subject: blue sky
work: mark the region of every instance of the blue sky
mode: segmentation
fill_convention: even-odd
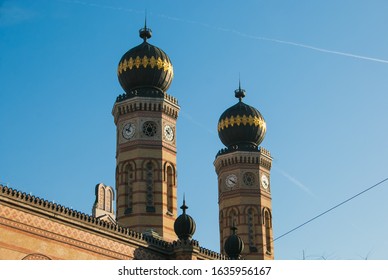
[[[225,109],[235,104],[234,91],[238,86],[239,75],[247,95],[244,101],[260,110],[267,122],[267,134],[262,144],[274,157],[271,175],[274,232],[275,238],[363,190],[388,177],[387,83],[388,69],[388,1],[369,1],[185,1],[55,0],[23,1],[0,1],[0,183],[90,214],[94,199],[94,186],[100,182],[114,186],[115,154],[115,128],[111,111],[116,97],[123,92],[116,77],[117,64],[125,51],[142,42],[137,33],[144,23],[144,12],[147,8],[148,26],[154,31],[150,43],[162,48],[171,58],[175,76],[168,93],[178,98],[181,108],[177,130],[178,152],[178,193],[180,201],[185,192],[189,213],[198,222],[195,237],[202,246],[219,252],[217,181],[213,163],[216,154],[223,146],[218,138],[216,128],[219,117]],[[384,183],[275,242],[275,259],[301,259],[304,251],[306,259],[388,259],[388,203],[388,183]]]

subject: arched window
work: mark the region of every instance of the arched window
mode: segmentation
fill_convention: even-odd
[[[101,209],[105,210],[105,187],[101,185],[100,187],[99,185],[98,192],[98,208]]]
[[[111,190],[107,188],[105,191],[106,192],[105,203],[105,211],[109,212],[113,212],[112,210],[113,194]]]
[[[133,194],[133,187],[132,183],[134,178],[134,169],[132,165],[133,164],[129,164],[126,169],[125,180],[125,191],[126,207],[125,214],[128,214],[132,212]]]
[[[114,194],[113,190],[110,186],[106,186],[102,183],[98,184],[97,184],[95,189],[96,199],[95,203],[93,207],[93,215],[97,217],[101,215],[107,213],[103,213],[103,212],[107,212],[111,214],[113,214],[113,204]]]
[[[249,248],[250,252],[257,252],[256,242],[255,231],[255,214],[253,209],[251,208],[249,208],[247,212],[248,233]]]
[[[224,215],[222,211],[220,211],[219,216],[220,232],[220,239],[222,246],[220,247],[223,247],[224,241],[224,219],[223,217]]]
[[[146,211],[149,212],[155,212],[154,201],[154,166],[152,162],[148,162],[146,165],[146,172],[145,176],[146,182]]]
[[[171,166],[168,166],[167,169],[167,209],[169,213],[173,214],[173,197],[174,179],[174,175],[173,170]]]
[[[229,226],[228,224],[229,228],[230,228],[234,226],[238,227],[238,220],[237,211],[234,209],[232,209],[229,213]],[[231,229],[230,234],[232,234],[232,230]]]
[[[271,254],[272,253],[271,246],[272,245],[271,242],[272,242],[271,237],[271,226],[272,228],[271,222],[271,218],[270,214],[268,210],[264,211],[264,221],[265,229],[266,247],[266,252],[267,254]]]

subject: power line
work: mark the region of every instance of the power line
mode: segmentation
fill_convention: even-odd
[[[273,240],[272,242],[274,242],[287,235],[293,232],[309,223],[326,214],[337,208],[350,201],[359,196],[376,187],[387,181],[388,181],[388,177],[381,181],[362,191],[353,196],[338,204],[325,211],[318,215],[312,218],[298,226],[281,235]]]

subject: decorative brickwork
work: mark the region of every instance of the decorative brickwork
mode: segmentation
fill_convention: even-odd
[[[132,259],[134,254],[134,249],[124,244],[99,235],[54,221],[12,208],[3,205],[0,209],[0,223],[7,226],[42,237],[53,240],[90,251],[110,258],[119,259]]]
[[[65,252],[57,252],[60,247],[60,251],[69,250],[73,251],[72,259],[79,259],[91,258],[98,259],[146,259],[151,260],[174,259],[174,251],[177,246],[177,242],[171,243],[135,232],[123,227],[106,222],[91,216],[13,189],[0,185],[0,229],[9,232],[9,236],[13,236],[16,232],[23,235],[25,240],[18,245],[17,255],[24,254],[20,259],[59,259],[68,258]],[[225,256],[198,246],[198,241],[192,240],[193,249],[191,253],[194,259],[225,259]],[[34,249],[26,247],[28,243],[35,242],[40,239],[45,244],[58,244],[52,249],[43,247],[42,252],[38,252]],[[2,242],[0,247],[7,250],[0,250],[0,259],[10,259],[5,255],[1,255],[3,251],[16,250],[14,245]],[[54,255],[44,253],[45,250],[52,251]],[[18,248],[23,245],[25,248]]]
[[[24,260],[51,260],[50,258],[44,255],[40,254],[31,254],[27,255],[27,256],[22,259]]]

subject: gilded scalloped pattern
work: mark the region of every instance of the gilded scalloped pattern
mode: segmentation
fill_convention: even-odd
[[[156,68],[165,72],[170,72],[173,76],[173,67],[171,63],[167,60],[162,60],[160,57],[156,58],[152,55],[149,59],[147,56],[141,57],[138,56],[135,58],[130,57],[127,61],[127,58],[122,61],[121,61],[118,67],[118,73],[119,75],[128,70],[137,69],[141,67],[145,68],[149,67],[152,69]]]
[[[236,116],[232,116],[229,118],[227,117],[221,120],[218,124],[218,131],[222,130],[229,127],[233,127],[234,125],[241,126],[239,125],[244,125],[244,126],[248,125],[252,126],[253,125],[257,127],[261,127],[265,132],[266,130],[266,125],[265,121],[261,118],[254,116],[249,115],[249,116],[244,115],[242,116],[238,115]]]

